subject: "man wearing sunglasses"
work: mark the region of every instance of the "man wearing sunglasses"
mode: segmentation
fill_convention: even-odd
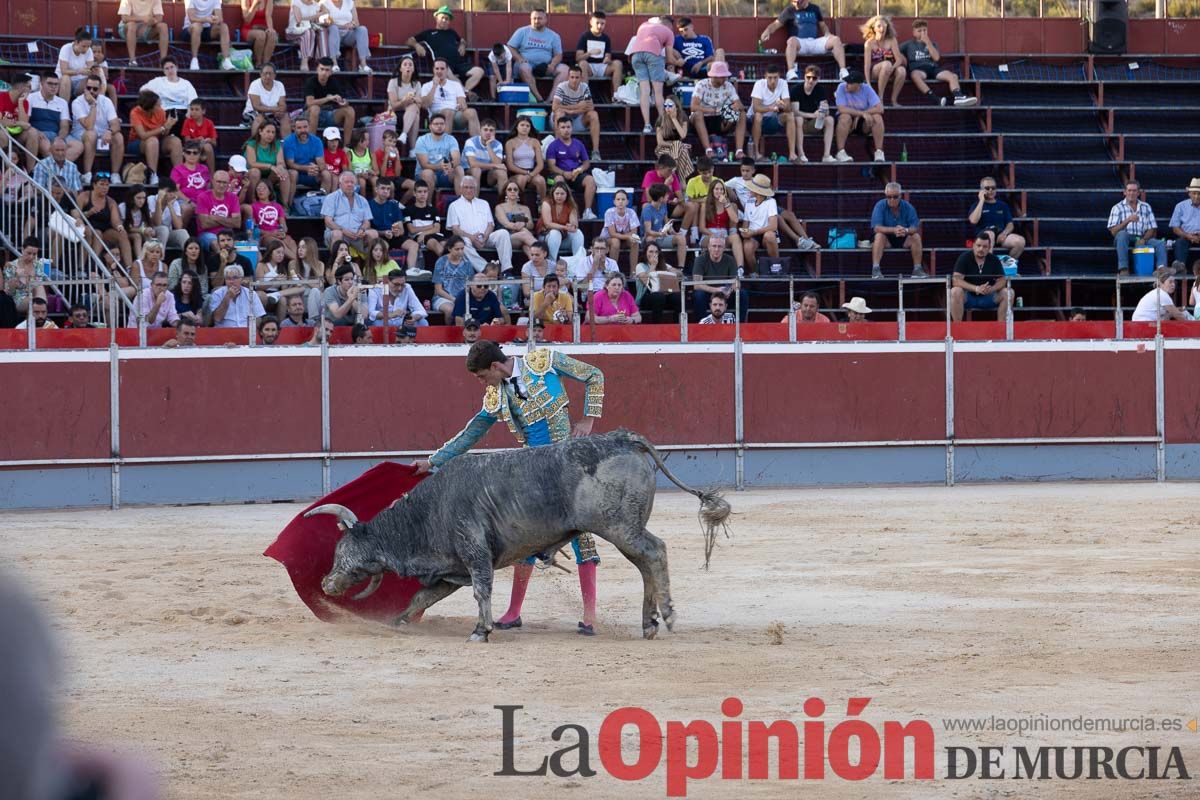
[[[977,204],[969,213],[968,221],[974,226],[974,232],[976,236],[983,234],[991,237],[992,249],[1006,249],[1012,258],[1019,259],[1026,245],[1026,240],[1021,236],[1014,233],[1013,214],[1007,203],[997,198],[997,181],[991,177],[981,178]]]
[[[120,119],[111,100],[101,92],[101,83],[99,77],[89,76],[84,83],[84,90],[71,104],[73,124],[69,140],[80,142],[83,148],[83,183],[91,183],[92,171],[97,151],[107,152],[110,157],[112,172],[119,176],[123,164],[125,148]]]
[[[434,63],[432,80],[421,86],[421,106],[427,110],[431,118],[438,115],[444,118],[447,131],[453,131],[456,125],[460,128],[465,125],[471,136],[478,136],[480,131],[478,113],[468,107],[466,95],[463,85],[454,79],[447,62],[439,57]]]

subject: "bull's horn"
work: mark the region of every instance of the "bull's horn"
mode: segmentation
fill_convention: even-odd
[[[305,513],[304,517],[309,517],[320,514],[328,514],[335,515],[339,520],[340,526],[346,530],[358,524],[358,520],[355,514],[349,509],[339,504],[323,504]]]
[[[352,600],[361,600],[366,598],[373,594],[380,586],[383,578],[383,573],[378,573],[372,576],[370,584],[361,592],[353,596]]]

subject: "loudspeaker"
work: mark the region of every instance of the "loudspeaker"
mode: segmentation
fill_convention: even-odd
[[[1127,0],[1092,0],[1089,24],[1089,51],[1093,54],[1124,54],[1127,48],[1128,11]]]

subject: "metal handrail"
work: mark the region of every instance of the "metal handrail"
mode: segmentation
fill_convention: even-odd
[[[48,189],[37,183],[31,174],[19,165],[13,155],[14,148],[21,154],[32,157],[32,153],[10,137],[7,148],[0,148],[0,170],[6,174],[17,173],[23,180],[22,192],[31,192],[44,209],[48,211],[46,225],[40,232],[49,230],[49,219],[59,206]],[[86,264],[79,265],[81,269],[92,268],[101,276],[103,280],[83,281],[85,285],[106,284],[111,288],[117,285],[116,278],[90,244],[86,235],[79,235],[79,241],[70,241],[70,247],[78,247],[83,254]],[[0,244],[14,253],[19,253],[23,236],[19,230],[14,237],[6,220],[0,219]],[[66,297],[61,290],[61,286],[78,285],[67,279],[50,279],[45,281],[60,297]],[[128,273],[103,241],[98,233],[94,238],[120,268],[126,279],[132,281]],[[95,233],[95,229],[84,218],[73,193],[68,190],[64,195],[74,209],[79,211],[85,227]],[[133,302],[117,288],[124,301],[127,313],[133,313]],[[103,320],[111,327],[116,327],[117,319],[112,318]],[[52,252],[55,247],[42,247],[43,252]]]

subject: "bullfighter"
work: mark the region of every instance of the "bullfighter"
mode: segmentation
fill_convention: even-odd
[[[461,431],[428,458],[415,462],[420,473],[441,466],[451,459],[466,452],[499,420],[503,420],[522,447],[539,447],[590,434],[594,419],[601,417],[604,394],[604,376],[598,368],[546,348],[535,349],[522,356],[507,357],[496,342],[481,340],[472,345],[466,360],[467,369],[485,386],[482,408]],[[571,543],[576,560],[584,609],[583,620],[578,623],[578,633],[588,636],[595,635],[596,570],[600,561],[592,534],[582,531]],[[497,629],[519,628],[522,624],[521,610],[536,558],[532,557],[515,566],[509,610],[494,624]],[[568,411],[569,401],[563,378],[579,381],[586,385],[584,417],[572,427]]]

